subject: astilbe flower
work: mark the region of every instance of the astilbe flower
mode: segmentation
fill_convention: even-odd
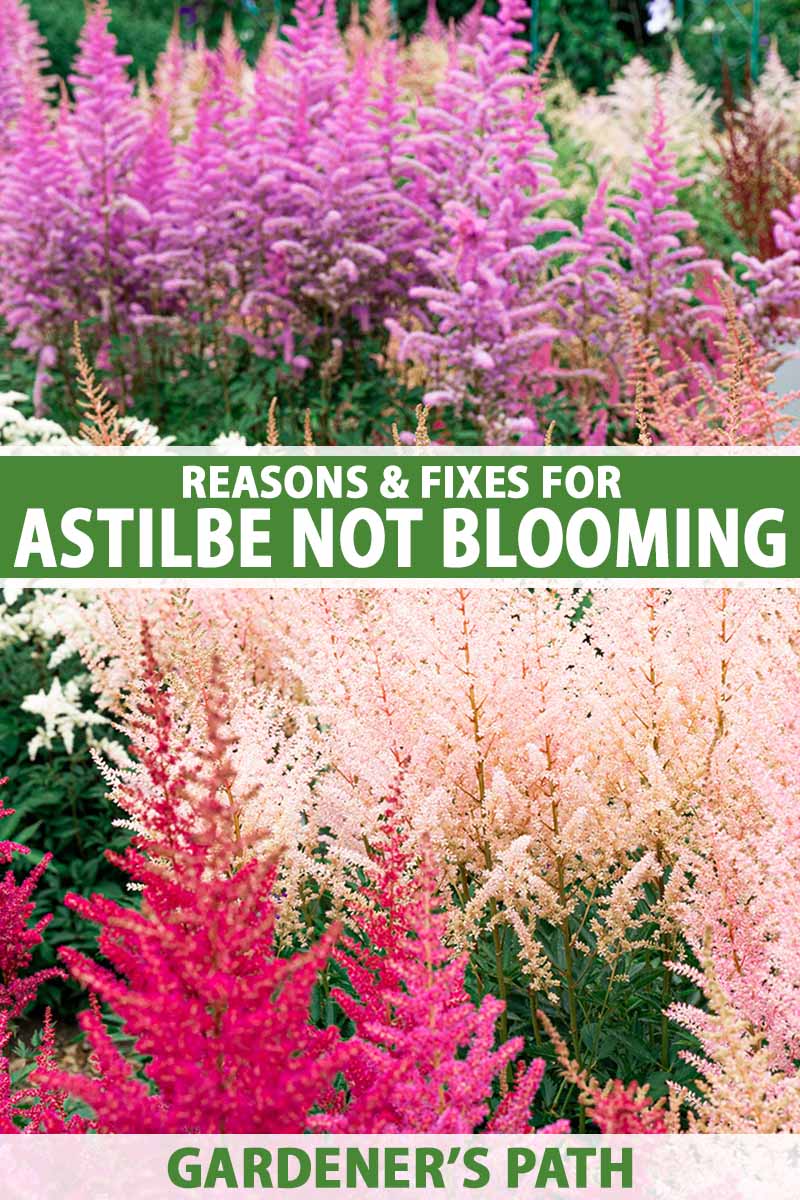
[[[609,413],[616,409],[625,390],[628,373],[616,352],[618,335],[608,317],[618,306],[623,267],[619,260],[625,248],[625,239],[610,227],[608,209],[608,180],[603,180],[590,202],[579,230],[561,241],[560,250],[569,254],[570,260],[564,273],[564,302],[576,334],[562,350],[572,369],[572,378],[564,383],[573,404],[581,440],[585,445],[605,444],[608,429]]]
[[[342,1069],[347,1080],[348,1096],[331,1115],[319,1119],[318,1127],[337,1132],[402,1133],[470,1133],[486,1123],[492,1093],[523,1047],[522,1038],[511,1038],[495,1049],[496,1025],[504,1004],[489,995],[476,1007],[465,990],[466,955],[454,956],[445,944],[446,918],[436,898],[433,865],[428,855],[419,862],[406,850],[401,806],[402,770],[384,805],[380,832],[372,849],[372,863],[365,891],[366,908],[355,909],[357,932],[336,955],[348,975],[357,996],[338,988],[333,995],[356,1030],[342,1048]],[[538,1058],[529,1065],[519,1062],[513,1087],[504,1089],[503,1099],[487,1127],[494,1132],[525,1133],[532,1131],[530,1108],[544,1071],[544,1061]],[[567,1132],[570,1122],[560,1120],[542,1132]]]
[[[99,365],[111,365],[112,342],[126,333],[131,284],[128,239],[130,232],[130,184],[144,137],[144,119],[133,102],[133,87],[126,70],[131,60],[117,53],[116,40],[108,28],[110,16],[105,0],[101,0],[89,10],[70,84],[76,97],[64,130],[74,163],[74,197],[78,203],[83,235],[76,245],[78,257],[73,266],[72,320],[98,315],[103,339],[95,356]]]
[[[635,405],[641,440],[680,444],[703,445],[794,444],[798,434],[786,409],[797,398],[795,394],[777,396],[770,386],[779,357],[763,349],[738,313],[731,294],[724,297],[725,329],[719,336],[716,364],[685,361],[681,374],[670,371],[659,351],[657,339],[645,336],[629,305],[623,300],[627,333],[627,376],[636,398]]]
[[[30,90],[43,98],[47,81],[44,73],[49,65],[43,39],[25,6],[18,0],[0,0],[0,161],[10,148],[10,131],[23,106],[25,94]]]
[[[341,357],[368,332],[390,331],[386,361],[405,385],[423,384],[428,402],[465,411],[488,441],[541,442],[552,416],[559,414],[565,436],[597,442],[634,437],[625,313],[615,299],[618,284],[670,370],[681,372],[690,408],[699,391],[683,355],[716,370],[721,327],[720,270],[696,245],[693,221],[677,203],[681,180],[667,139],[686,140],[680,113],[692,109],[701,125],[708,115],[678,59],[663,83],[654,127],[628,193],[605,205],[603,189],[579,232],[559,214],[564,195],[551,169],[554,156],[541,121],[547,54],[534,73],[527,70],[525,34],[530,13],[522,0],[505,0],[493,18],[476,7],[465,26],[443,38],[430,10],[427,33],[406,49],[391,37],[390,9],[375,2],[362,36],[338,34],[333,4],[303,0],[280,37],[269,35],[255,68],[247,67],[230,26],[216,49],[182,47],[174,29],[151,86],[135,90],[109,30],[105,3],[90,7],[72,85],[55,114],[44,103],[39,69],[15,74],[13,112],[0,187],[0,245],[3,257],[0,309],[19,348],[39,358],[34,399],[38,416],[53,366],[67,373],[73,321],[86,321],[88,354],[111,373],[110,394],[121,403],[197,356],[218,379],[226,406],[242,338],[259,355],[278,360],[289,378],[317,369],[325,396],[331,396]],[[765,345],[795,318],[790,259],[768,263],[756,298],[741,310]],[[6,0],[0,12],[19,20],[19,7]]]
[[[798,1048],[798,1014],[797,962],[800,951],[794,917],[797,907],[797,797],[791,794],[781,797],[793,819],[786,821],[784,811],[776,812],[771,828],[762,820],[756,824],[756,837],[747,827],[721,817],[708,821],[705,848],[681,862],[681,870],[691,872],[692,886],[686,889],[687,901],[682,916],[681,926],[698,960],[709,960],[717,983],[754,1036],[762,1039],[763,1058],[775,1073],[793,1074]]]
[[[89,10],[71,83],[75,96],[74,105],[63,99],[54,121],[35,88],[28,88],[15,132],[0,199],[0,237],[9,254],[4,264],[3,315],[17,334],[15,343],[40,355],[40,367],[52,367],[57,354],[66,355],[73,321],[96,318],[98,331],[93,349],[101,365],[114,366],[117,392],[128,390],[126,362],[111,359],[112,342],[130,333],[131,306],[145,306],[148,288],[135,285],[141,282],[128,242],[134,213],[137,227],[152,220],[143,202],[131,193],[132,177],[145,132],[144,117],[136,106],[126,67],[128,60],[116,53],[115,40],[108,29],[109,13],[103,2]]]
[[[22,1128],[37,1132],[86,1131],[86,1122],[76,1117],[70,1118],[64,1110],[64,1097],[58,1090],[32,1082],[13,1084],[11,1066],[6,1053],[12,1037],[14,1022],[35,997],[41,984],[62,975],[56,967],[29,972],[33,951],[42,941],[42,934],[52,918],[47,914],[31,924],[35,906],[33,894],[51,859],[46,853],[21,882],[17,882],[11,864],[15,856],[29,854],[28,848],[15,842],[0,839],[0,863],[8,867],[0,880],[0,1131],[5,1134],[16,1133]],[[48,1011],[35,1062],[39,1069],[50,1068],[54,1059],[54,1028]],[[13,815],[13,810],[0,809],[0,820]]]
[[[200,98],[194,123],[187,143],[179,148],[172,204],[174,219],[170,265],[165,282],[166,289],[181,298],[189,344],[198,348],[208,336],[207,330],[223,328],[231,313],[231,295],[240,291],[244,282],[239,243],[244,234],[237,210],[236,197],[231,193],[228,169],[236,139],[236,117],[242,103],[216,60],[210,60],[210,81]],[[214,353],[214,334],[208,351]]]
[[[395,50],[388,46],[384,59],[384,81],[375,97],[367,58],[358,58],[303,155],[293,154],[291,161],[277,161],[288,205],[283,231],[272,247],[282,258],[296,315],[291,318],[298,334],[305,333],[312,342],[322,333],[330,339],[349,319],[365,332],[381,320],[391,302],[400,303],[415,275],[414,251],[421,238],[421,218],[406,205],[398,179],[404,168],[395,145],[406,111],[398,95]]]
[[[571,256],[562,270],[566,293],[564,322],[576,333],[562,348],[563,359],[575,372],[564,386],[576,409],[575,418],[582,438],[601,444],[609,433],[616,440],[629,440],[636,429],[631,405],[636,389],[642,339],[659,358],[659,369],[652,377],[668,375],[682,386],[671,393],[676,419],[681,417],[676,400],[680,395],[684,411],[680,442],[703,441],[708,407],[698,421],[698,370],[703,369],[713,385],[719,375],[725,313],[721,289],[726,286],[733,297],[733,285],[726,280],[720,263],[707,257],[694,239],[696,220],[679,205],[679,192],[691,182],[678,176],[663,104],[657,94],[651,130],[625,192],[606,202],[607,182],[602,183],[577,235],[563,239],[559,247]],[[731,298],[729,316],[737,320]]]
[[[425,403],[473,407],[490,440],[503,440],[511,429],[524,431],[535,442],[541,431],[527,404],[554,374],[549,351],[560,332],[553,322],[558,279],[547,281],[547,266],[559,252],[554,234],[572,231],[572,225],[548,211],[561,193],[550,166],[554,155],[540,121],[543,104],[540,74],[523,74],[524,52],[517,36],[530,17],[525,0],[505,0],[495,18],[483,17],[475,45],[469,48],[469,66],[457,56],[431,104],[418,110],[420,130],[412,145],[425,206],[432,212],[439,228],[432,245],[417,252],[432,281],[410,289],[410,299],[425,303],[422,328],[404,328],[395,320],[388,325],[399,339],[399,357],[423,362],[429,377]]]
[[[794,181],[794,195],[786,208],[773,211],[773,238],[777,252],[763,261],[753,256],[734,255],[744,266],[744,280],[754,286],[754,293],[742,306],[743,315],[754,330],[767,340],[768,345],[778,346],[795,340],[800,326],[800,186]]]
[[[800,1128],[800,1074],[794,1066],[787,1071],[776,1070],[770,1048],[761,1030],[753,1028],[745,1016],[738,1011],[717,978],[709,956],[704,954],[702,970],[697,970],[685,964],[676,964],[675,970],[691,979],[705,994],[708,1010],[684,1004],[674,1004],[670,1010],[670,1017],[697,1037],[701,1046],[701,1054],[685,1051],[683,1057],[696,1068],[700,1080],[693,1089],[672,1087],[672,1105],[684,1104],[687,1110],[689,1131],[715,1133],[797,1133]]]
[[[207,742],[202,762],[187,775],[186,746],[173,721],[171,696],[159,675],[146,627],[143,631],[143,698],[131,723],[135,751],[153,783],[145,830],[116,862],[143,891],[139,912],[99,896],[84,900],[70,895],[68,905],[100,928],[98,947],[112,966],[105,968],[73,950],[62,951],[62,958],[74,976],[116,1011],[139,1054],[149,1058],[143,1074],[114,1044],[95,1005],[80,1020],[94,1053],[94,1075],[78,1076],[52,1070],[39,1071],[40,1080],[84,1101],[94,1111],[97,1128],[105,1132],[301,1132],[309,1110],[330,1085],[336,1070],[336,1029],[318,1030],[308,1020],[311,993],[330,947],[330,935],[310,951],[286,960],[274,955],[276,860],[252,857],[240,833],[237,810],[230,801],[235,779],[224,692],[211,684],[206,700]]]
[[[723,209],[726,219],[748,249],[762,262],[777,255],[773,214],[787,207],[794,193],[791,171],[800,169],[800,154],[793,152],[793,141],[788,121],[761,105],[749,105],[725,114],[724,132],[717,136],[721,154],[721,173],[724,186]]]
[[[42,390],[48,380],[47,369],[55,364],[57,346],[64,331],[63,297],[70,294],[72,283],[72,263],[78,236],[75,217],[65,201],[73,185],[73,171],[60,117],[55,124],[44,100],[34,89],[28,89],[16,125],[11,133],[12,149],[0,178],[0,246],[2,250],[4,284],[0,301],[0,309],[14,334],[14,345],[38,356],[38,370],[32,398],[37,417],[43,414]]]
[[[772,39],[762,68],[757,81],[741,105],[745,111],[753,111],[760,119],[769,117],[778,124],[787,123],[793,135],[800,135],[800,117],[797,112],[800,102],[800,77],[791,74],[784,65],[780,57],[776,40]]]
[[[721,265],[706,256],[701,246],[689,240],[696,228],[696,220],[679,206],[678,193],[692,181],[680,177],[675,169],[676,157],[669,147],[669,135],[663,105],[657,97],[651,131],[645,143],[643,158],[634,166],[626,192],[613,197],[610,215],[625,237],[621,286],[646,336],[655,338],[669,367],[683,367],[681,352],[694,356],[703,352],[702,338],[713,340],[722,316],[720,300],[709,283],[721,276]],[[706,286],[702,292],[699,285],[705,282]]]
[[[718,588],[595,591],[580,620],[570,620],[574,602],[555,594],[493,591],[413,592],[191,593],[205,628],[212,629],[232,680],[257,672],[309,717],[309,731],[321,770],[302,799],[287,798],[286,840],[299,837],[293,813],[298,802],[310,837],[324,845],[324,878],[295,858],[296,869],[330,892],[333,909],[359,924],[386,916],[374,894],[379,848],[386,845],[385,799],[402,770],[398,820],[410,880],[420,863],[436,862],[436,902],[446,923],[446,942],[462,953],[492,931],[517,939],[519,964],[527,983],[563,1013],[572,998],[587,1003],[576,977],[597,960],[611,965],[645,953],[663,975],[662,1006],[709,1042],[701,1065],[710,1089],[686,1098],[710,1125],[730,1129],[749,1107],[760,1128],[790,1128],[797,1038],[795,880],[800,729],[795,698],[800,657],[800,605],[793,591]],[[187,633],[171,643],[176,613],[166,597],[144,594],[134,601],[152,613],[175,695],[203,693],[190,678],[207,654],[199,637]],[[702,953],[710,930],[711,967],[726,993],[707,1032],[703,1017],[670,1006],[687,956]],[[623,1120],[646,1106],[628,1084],[598,1084],[604,1098],[598,1110]],[[233,785],[243,825],[258,830],[263,801],[248,798],[261,768],[249,755],[244,784]],[[133,624],[132,598],[121,593],[114,600],[117,637]],[[359,871],[373,881],[370,892],[353,891]],[[581,965],[569,983],[562,952]],[[570,1054],[581,1044],[577,1012]],[[293,884],[286,900],[294,906],[302,894]],[[238,729],[262,728],[235,715]],[[715,1083],[722,1055],[726,1082]]]
[[[6,840],[0,840],[0,864],[6,865],[7,869],[0,883],[0,1010],[8,1021],[19,1016],[35,996],[41,983],[60,974],[56,968],[25,974],[30,964],[34,948],[42,942],[42,934],[52,918],[48,915],[43,916],[33,926],[29,924],[35,908],[33,894],[52,857],[46,853],[36,866],[31,869],[21,883],[17,882],[10,864],[15,855],[28,855],[28,847]],[[2,809],[0,818],[11,816],[14,811]]]
[[[582,97],[575,95],[573,103],[552,111],[557,126],[567,129],[587,158],[603,176],[621,185],[628,179],[633,164],[640,160],[652,126],[652,114],[657,97],[663,107],[671,144],[681,168],[702,179],[715,174],[715,164],[709,153],[713,143],[714,122],[719,103],[712,90],[697,81],[679,51],[675,48],[668,70],[660,74],[639,54],[625,64],[605,94],[598,95],[591,91]]]
[[[589,712],[593,700],[582,690],[584,669],[592,679],[593,650],[580,627],[571,627],[561,598],[544,594],[457,591],[453,593],[323,593],[307,640],[289,650],[304,692],[323,730],[321,757],[333,766],[314,789],[314,821],[337,832],[329,847],[329,861],[370,867],[362,847],[378,833],[381,804],[400,763],[406,759],[404,797],[411,837],[427,839],[464,911],[451,914],[460,945],[466,945],[497,903],[521,939],[523,963],[537,987],[554,992],[556,969],[532,933],[539,918],[561,927],[580,901],[582,887],[608,883],[618,820],[590,780],[591,744],[567,714]]]

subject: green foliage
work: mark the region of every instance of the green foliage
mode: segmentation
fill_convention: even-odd
[[[120,51],[134,58],[134,70],[152,71],[155,62],[167,39],[173,15],[171,6],[161,0],[113,0],[111,28],[117,37]],[[55,73],[64,78],[69,74],[85,15],[84,0],[28,0],[29,9],[45,38]]]
[[[413,431],[416,423],[415,408],[422,396],[421,389],[409,390],[382,369],[379,360],[385,349],[385,337],[380,332],[367,337],[353,330],[344,350],[342,364],[334,378],[326,379],[324,365],[330,353],[320,351],[303,377],[290,376],[282,362],[256,357],[244,341],[233,341],[212,367],[206,354],[181,352],[170,366],[137,382],[135,416],[151,420],[164,436],[171,436],[184,445],[206,444],[222,433],[238,432],[251,442],[265,442],[270,399],[277,396],[281,444],[302,444],[306,410],[310,410],[311,427],[319,444],[363,445],[391,443],[393,422],[400,430]],[[11,340],[0,327],[0,389],[31,395],[36,365],[10,346]],[[72,434],[77,432],[81,417],[72,380],[54,370],[54,381],[45,394],[50,416]],[[459,443],[475,442],[474,428],[454,419],[448,428]],[[29,416],[33,408],[29,401],[18,406]],[[208,331],[205,345],[213,343],[213,331]],[[87,325],[87,347],[91,332]]]
[[[721,92],[726,86],[725,75],[727,71],[733,92],[741,96],[748,86],[754,49],[756,53],[756,75],[763,66],[770,40],[775,39],[784,65],[792,72],[796,72],[800,63],[800,0],[761,0],[759,26],[753,31],[753,0],[685,0],[684,4],[674,3],[676,13],[683,11],[682,25],[675,35],[682,54],[699,80]],[[665,67],[669,61],[672,37],[662,34],[653,38],[647,47],[647,57],[658,67]]]
[[[638,5],[634,2],[612,5],[606,0],[543,0],[539,3],[538,38],[539,47],[543,50],[554,36],[558,36],[556,58],[579,91],[590,88],[605,91],[621,68],[635,52],[642,36],[642,25]]]
[[[78,730],[72,754],[58,741],[31,762],[27,745],[37,730],[37,718],[19,709],[24,696],[50,688],[53,676],[47,664],[53,646],[17,642],[0,647],[0,775],[9,776],[2,795],[3,804],[16,812],[2,823],[2,836],[28,845],[32,852],[18,864],[22,875],[49,850],[54,857],[37,890],[37,916],[47,912],[54,914],[43,944],[36,950],[35,969],[56,965],[56,948],[67,944],[87,952],[95,952],[95,930],[62,905],[64,894],[70,890],[86,896],[95,891],[122,901],[125,895],[120,874],[104,857],[105,848],[123,849],[130,835],[112,825],[118,812],[105,796],[105,786],[90,756],[83,733]],[[60,1019],[86,1004],[73,981],[52,981],[40,989],[39,1008],[51,1004]],[[79,672],[80,664],[74,659],[59,668],[62,681]]]
[[[698,1049],[690,1034],[663,1018],[664,1005],[676,1001],[702,1007],[704,1002],[699,990],[685,980],[665,972],[661,950],[620,954],[611,964],[597,954],[590,924],[599,914],[596,904],[589,902],[584,913],[570,921],[569,929],[571,958],[568,977],[565,931],[541,921],[537,923],[536,939],[551,964],[559,984],[559,1004],[532,989],[522,969],[519,942],[510,925],[500,923],[498,945],[489,932],[483,933],[471,957],[470,990],[476,1001],[489,992],[498,995],[498,978],[501,974],[507,1002],[508,1035],[524,1037],[527,1057],[545,1057],[549,1066],[536,1100],[536,1124],[567,1116],[577,1131],[583,1118],[573,1087],[565,1084],[551,1044],[535,1016],[538,1009],[544,1011],[561,1034],[573,1058],[584,1070],[600,1079],[616,1078],[646,1084],[655,1100],[667,1094],[667,1079],[688,1087],[695,1079],[694,1069],[681,1058],[682,1051]],[[574,997],[576,1021],[573,1027],[570,1011],[570,993]]]

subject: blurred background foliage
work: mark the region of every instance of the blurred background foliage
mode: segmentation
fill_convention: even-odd
[[[535,17],[532,32],[533,49],[543,47],[558,33],[558,61],[579,89],[605,89],[632,54],[643,53],[657,65],[666,65],[674,39],[698,78],[722,90],[728,80],[739,93],[747,87],[753,43],[754,0],[675,0],[673,28],[650,35],[647,31],[648,15],[646,0],[533,0]],[[112,0],[112,25],[122,51],[134,59],[134,69],[150,73],[173,21],[178,20],[185,37],[192,39],[202,27],[212,45],[218,37],[226,14],[230,15],[249,57],[256,55],[265,31],[278,15],[290,16],[291,0],[207,0],[181,4],[162,0]],[[56,72],[65,77],[69,72],[85,11],[84,0],[29,0],[29,8],[44,33]],[[800,0],[760,0],[755,35],[760,63],[771,38],[776,38],[785,65],[795,72],[800,64]],[[424,21],[427,0],[395,0],[401,25],[407,32],[415,32]],[[471,5],[471,0],[438,0],[438,12],[444,20],[461,18]],[[350,0],[338,0],[341,21],[348,20]],[[496,10],[496,0],[486,0],[486,12]]]

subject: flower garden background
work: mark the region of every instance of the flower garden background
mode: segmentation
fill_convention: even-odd
[[[5,1131],[517,1132],[548,1127],[628,1132],[800,1130],[800,960],[797,941],[800,603],[792,590],[305,592],[11,593],[0,604],[0,766],[7,777],[0,891],[0,1122]],[[705,14],[641,13],[642,45],[609,24],[613,80],[579,71],[568,27],[531,62],[531,13],[522,0],[504,0],[495,13],[418,13],[410,36],[380,0],[359,17],[302,0],[282,24],[232,19],[165,32],[162,53],[136,65],[119,52],[104,3],[90,6],[71,73],[58,80],[27,6],[0,0],[0,442],[65,444],[77,436],[101,443],[332,444],[797,444],[796,396],[779,393],[772,374],[800,338],[800,83],[792,5],[776,6],[775,39],[697,57]],[[551,33],[543,5],[534,32]]]

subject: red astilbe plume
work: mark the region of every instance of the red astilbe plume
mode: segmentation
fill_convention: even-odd
[[[148,630],[143,628],[142,685],[132,722],[133,749],[145,771],[134,774],[127,806],[142,829],[125,855],[109,855],[143,891],[140,912],[99,896],[66,898],[69,906],[100,926],[99,948],[111,964],[111,970],[72,950],[61,955],[75,977],[115,1011],[133,1042],[134,1053],[150,1059],[143,1071],[122,1055],[110,1036],[96,1004],[80,1021],[94,1052],[94,1077],[42,1072],[44,1082],[63,1089],[91,1106],[101,1132],[297,1133],[307,1126],[307,1114],[319,1096],[328,1092],[338,1067],[333,1052],[338,1032],[313,1028],[308,1017],[312,989],[331,948],[332,933],[310,951],[285,960],[276,956],[274,947],[276,862],[251,857],[239,831],[239,816],[231,801],[234,783],[232,738],[226,727],[228,704],[219,662],[215,660],[204,700],[204,733],[178,727],[171,696],[157,667]]]
[[[495,1048],[496,1025],[504,1005],[489,995],[476,1007],[465,990],[466,955],[455,957],[443,942],[447,919],[438,906],[430,860],[417,861],[406,848],[401,813],[402,771],[385,801],[381,831],[372,849],[373,867],[359,899],[364,905],[357,918],[358,932],[337,957],[346,970],[358,998],[339,989],[333,994],[355,1027],[355,1036],[343,1045],[342,1069],[348,1084],[349,1100],[314,1121],[317,1129],[351,1133],[462,1133],[475,1131],[486,1123],[493,1091],[523,1047],[522,1038],[514,1038]],[[495,1132],[514,1133],[531,1132],[530,1107],[545,1068],[542,1059],[518,1064],[515,1082],[486,1127]],[[568,1121],[549,1126],[547,1132],[569,1131]]]
[[[747,250],[762,262],[778,254],[773,217],[774,211],[787,209],[794,192],[790,173],[800,171],[800,158],[793,153],[791,132],[784,117],[778,111],[770,111],[761,106],[750,106],[725,114],[725,132],[716,139],[722,158],[722,175],[725,185],[722,200],[724,214],[728,222],[743,241]]]
[[[7,840],[0,840],[0,864],[7,865],[8,869],[0,881],[0,1012],[9,1020],[14,1020],[35,997],[41,983],[61,974],[54,968],[26,974],[31,962],[33,951],[43,940],[42,933],[52,918],[49,914],[42,917],[34,924],[30,924],[35,908],[33,894],[52,857],[47,853],[21,882],[17,882],[10,865],[15,855],[28,855],[28,847]],[[0,818],[12,816],[14,810],[0,809]],[[2,779],[0,784],[5,784],[8,780]]]
[[[41,984],[62,974],[56,967],[28,973],[34,949],[42,942],[42,935],[51,918],[48,914],[31,924],[36,902],[31,898],[51,859],[48,854],[18,883],[10,865],[16,855],[28,855],[28,847],[8,840],[0,840],[0,863],[9,867],[0,881],[0,1134],[17,1133],[24,1126],[30,1131],[45,1132],[85,1131],[87,1123],[78,1118],[68,1119],[63,1108],[64,1097],[54,1090],[32,1086],[14,1086],[6,1052],[13,1033],[13,1023],[35,997]],[[40,1066],[50,1066],[54,1060],[54,1029],[48,1011],[36,1062]],[[0,819],[13,815],[13,810],[0,809]],[[2,778],[0,786],[8,781]]]

